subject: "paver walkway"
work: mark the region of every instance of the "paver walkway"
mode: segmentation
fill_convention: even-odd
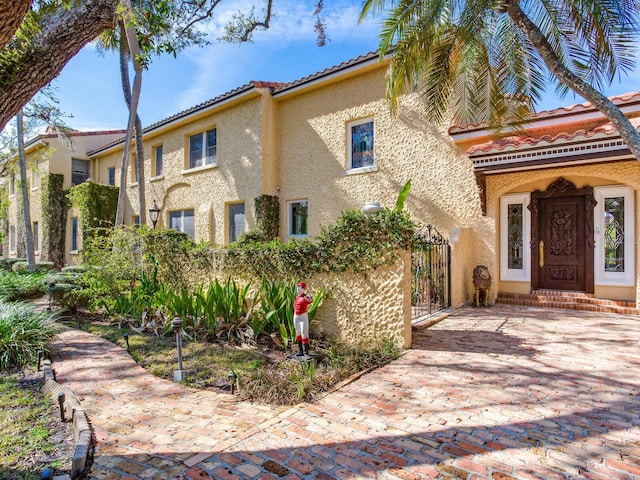
[[[364,376],[312,404],[277,409],[239,401],[231,395],[196,390],[152,377],[139,368],[125,351],[101,339],[76,330],[61,335],[53,365],[59,382],[66,382],[80,398],[94,428],[97,445],[90,477],[100,479],[334,479],[399,479],[442,478],[507,480],[512,479],[640,479],[640,317],[506,306],[484,309],[462,308],[434,326],[415,332],[413,348],[396,361]]]

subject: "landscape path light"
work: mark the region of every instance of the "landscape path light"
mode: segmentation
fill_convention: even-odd
[[[185,380],[185,373],[183,369],[182,362],[182,345],[181,336],[182,326],[183,320],[179,317],[175,317],[172,321],[173,328],[176,338],[176,342],[178,362],[178,370],[174,372],[174,381],[181,382]]]

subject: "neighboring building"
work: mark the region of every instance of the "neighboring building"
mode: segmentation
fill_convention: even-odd
[[[67,189],[89,179],[91,175],[91,159],[87,156],[87,152],[103,144],[122,137],[125,130],[86,132],[72,131],[67,138],[54,129],[48,129],[46,133],[37,136],[25,143],[25,149],[28,171],[27,178],[30,195],[30,212],[34,237],[34,246],[36,261],[43,260],[41,253],[43,229],[41,192],[42,182],[48,174],[59,174],[64,176],[63,188]],[[10,256],[24,256],[24,247],[19,245],[20,238],[24,238],[24,221],[19,213],[20,199],[19,173],[16,168],[10,175],[8,184],[10,204],[7,217],[7,233],[4,250]],[[75,263],[75,255],[77,255],[77,246],[72,245],[73,220],[68,219],[66,244],[65,252],[69,252],[68,263]]]
[[[451,270],[452,303],[455,307],[473,299],[472,271],[476,265],[487,265],[493,279],[490,300],[508,301],[506,293],[528,295],[537,290],[587,292],[600,299],[628,300],[633,307],[638,297],[638,254],[634,239],[639,217],[635,210],[636,191],[640,188],[640,166],[601,114],[586,104],[537,114],[528,125],[528,138],[501,138],[481,126],[437,128],[426,122],[418,93],[401,97],[397,114],[391,114],[385,95],[385,77],[388,61],[380,62],[378,54],[369,54],[288,84],[253,82],[147,127],[144,133],[146,208],[156,202],[161,209],[159,225],[182,230],[197,240],[226,245],[256,226],[254,200],[264,194],[280,198],[280,239],[314,237],[323,226],[333,223],[344,209],[359,209],[372,200],[392,208],[403,185],[410,179],[413,185],[405,207],[414,219],[451,238],[453,252]],[[92,161],[91,178],[97,182],[118,185],[124,142],[120,135],[84,146],[86,154],[75,158]],[[139,212],[135,173],[131,165],[126,193],[125,222],[134,223],[149,212]],[[614,99],[631,118],[640,115],[640,94]],[[72,252],[73,225],[69,217],[68,251]],[[67,163],[63,168],[69,171],[72,152],[60,152]]]

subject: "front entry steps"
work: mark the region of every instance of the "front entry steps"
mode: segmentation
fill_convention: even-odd
[[[596,298],[593,294],[589,294],[581,292],[575,292],[551,290],[534,290],[529,294],[523,294],[503,292],[499,292],[495,303],[504,304],[532,306],[544,308],[553,308],[590,311],[610,313],[616,313],[624,315],[638,315],[638,311],[636,302],[619,300],[611,300]]]

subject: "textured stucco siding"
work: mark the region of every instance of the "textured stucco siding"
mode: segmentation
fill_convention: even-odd
[[[623,287],[617,288],[617,296],[612,294],[611,287],[596,288],[596,295],[605,298],[626,298],[640,302],[639,291],[640,279],[638,275],[640,264],[640,257],[637,246],[640,221],[640,213],[637,208],[640,197],[640,162],[634,161],[625,161],[607,164],[597,164],[568,167],[534,170],[523,172],[490,175],[486,177],[487,209],[487,218],[493,219],[496,226],[492,238],[494,243],[492,248],[496,253],[496,263],[491,273],[494,279],[499,279],[499,262],[500,200],[501,196],[511,193],[518,193],[531,192],[537,189],[546,190],[549,185],[559,177],[563,177],[573,183],[579,188],[587,185],[592,187],[614,185],[622,185],[632,187],[635,192],[635,202],[636,262],[635,270],[636,274],[636,287],[631,289]],[[508,292],[517,292],[530,289],[530,283],[524,282],[524,286],[515,284],[519,282],[494,282],[500,290]]]
[[[425,120],[419,96],[413,95],[402,98],[396,117],[392,114],[385,98],[384,81],[385,67],[308,91],[278,98],[279,149],[281,170],[280,196],[283,207],[281,211],[281,236],[286,239],[288,223],[287,202],[302,199],[309,200],[309,233],[311,237],[319,234],[321,226],[334,223],[343,210],[360,209],[369,201],[378,201],[384,206],[393,208],[401,188],[410,178],[413,187],[404,207],[416,221],[433,225],[447,238],[453,227],[487,230],[481,212],[480,201],[471,163],[466,154],[453,145],[444,129],[428,124]],[[373,117],[374,123],[376,171],[352,174],[348,170],[348,122]],[[461,235],[459,243],[455,246],[452,260],[453,304],[458,305],[468,300],[465,289],[460,287],[478,262],[489,262],[492,258],[484,243],[474,244],[474,235]]]
[[[254,97],[246,102],[237,104],[232,108],[216,112],[186,124],[181,124],[159,135],[144,140],[145,164],[146,204],[147,210],[156,201],[161,210],[158,226],[167,226],[170,211],[193,209],[195,218],[195,239],[209,241],[213,244],[225,244],[228,240],[227,209],[228,203],[245,202],[246,230],[255,227],[254,199],[262,193],[262,126],[260,97]],[[217,165],[188,170],[189,136],[212,129],[217,129]],[[116,166],[116,185],[119,185],[122,148],[103,156],[99,156],[97,162],[100,182],[107,183],[107,168]],[[132,216],[139,214],[137,183],[128,183],[126,194],[125,222],[130,223]],[[163,145],[163,171],[161,176],[151,177],[151,158],[154,146]],[[148,212],[144,212],[149,224]]]
[[[321,334],[326,337],[352,344],[369,345],[373,342],[384,339],[389,339],[399,348],[407,348],[411,345],[410,302],[410,285],[405,281],[410,273],[411,261],[409,252],[401,252],[398,262],[391,266],[385,266],[366,276],[362,275],[346,274],[339,277],[333,276],[319,276],[306,281],[311,291],[323,288],[328,294],[310,326],[311,334]]]

